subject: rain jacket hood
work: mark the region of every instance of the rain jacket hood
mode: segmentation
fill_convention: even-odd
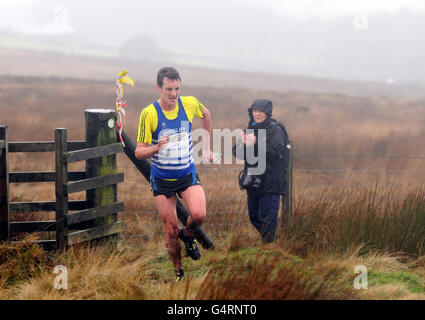
[[[269,118],[272,116],[273,106],[272,102],[270,100],[266,99],[256,99],[248,110],[249,116],[251,121],[253,121],[253,111],[254,109],[257,110],[264,112],[268,115],[268,119]]]

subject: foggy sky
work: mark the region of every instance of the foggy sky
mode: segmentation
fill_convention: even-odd
[[[422,43],[425,36],[425,14],[406,10],[396,13],[384,13],[361,14],[360,19],[354,15],[343,15],[324,20],[319,16],[312,16],[299,19],[283,7],[270,6],[271,0],[263,2],[230,0],[219,0],[208,2],[191,0],[177,1],[166,0],[154,1],[135,1],[130,0],[112,1],[99,0],[81,1],[34,0],[25,2],[32,4],[31,15],[16,11],[17,19],[1,19],[0,28],[10,31],[44,33],[52,31],[58,26],[52,22],[58,14],[53,12],[58,3],[66,8],[68,28],[62,28],[64,41],[79,39],[88,45],[108,45],[112,48],[126,48],[120,54],[135,50],[131,58],[175,60],[181,62],[202,64],[240,70],[295,74],[347,79],[385,81],[389,79],[400,82],[425,82],[425,47]],[[0,5],[0,18],[7,13],[6,7]]]

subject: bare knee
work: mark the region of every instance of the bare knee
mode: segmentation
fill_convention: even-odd
[[[202,224],[206,217],[206,211],[201,209],[196,209],[198,210],[194,210],[189,214],[191,215],[192,223],[197,226],[199,226]]]

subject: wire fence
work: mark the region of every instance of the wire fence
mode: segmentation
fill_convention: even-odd
[[[357,155],[303,155],[293,154],[293,196],[294,206],[300,200],[307,201],[317,199],[324,192],[338,192],[343,188],[349,190],[362,189],[366,190],[374,186],[397,188],[401,189],[425,184],[425,157],[419,156],[379,156]],[[248,216],[246,193],[239,188],[238,176],[244,165],[210,164],[212,165],[198,165],[197,170],[207,198],[207,218],[202,228],[206,233],[215,237],[225,236],[234,231],[240,232],[242,226],[251,227]],[[162,233],[162,223],[157,213],[152,192],[149,183],[127,157],[119,155],[116,170],[124,173],[124,181],[118,185],[118,200],[125,202],[125,211],[119,214],[119,219],[126,222],[126,230],[122,234],[123,238],[133,240],[149,237],[156,233]],[[31,193],[23,192],[14,193],[14,197],[18,198],[27,196],[36,198],[39,188],[54,195],[54,183],[49,186],[39,184],[29,187],[34,187]],[[85,200],[85,192],[73,195],[76,199]],[[70,170],[85,170],[84,163]],[[12,188],[19,189],[19,183]],[[33,198],[27,200],[37,200]],[[49,170],[54,171],[53,167]]]
[[[425,184],[425,157],[419,156],[378,156],[356,155],[294,155],[293,182],[294,202],[301,197],[314,199],[325,189],[341,190],[341,188],[352,189],[367,189],[377,185],[381,187],[403,188]],[[197,170],[207,197],[207,218],[203,226],[205,231],[216,236],[223,236],[244,226],[250,226],[247,207],[246,193],[240,190],[238,183],[238,176],[244,165],[226,165],[212,164],[210,165],[198,165]],[[127,204],[125,214],[137,216],[144,221],[147,230],[155,230],[161,227],[161,222],[156,212],[153,196],[148,182],[140,175],[135,167],[130,164],[120,163],[117,170],[124,172],[125,181],[120,184],[119,199]],[[317,168],[312,166],[304,160],[323,160],[325,159],[340,160],[340,165],[336,168],[326,168],[327,164],[319,161]],[[385,168],[370,168],[375,165],[370,161],[377,161],[379,166],[382,159],[386,161]],[[417,162],[413,167],[407,163],[413,160]],[[131,234],[132,238],[143,237],[143,235]],[[356,160],[353,164],[346,161],[348,159]],[[359,168],[359,159],[365,167]],[[396,168],[390,168],[396,160]],[[337,165],[333,161],[331,165]],[[404,169],[399,167],[405,165]],[[367,160],[366,165],[363,160]]]
[[[306,159],[310,158],[318,159],[322,158],[331,159],[376,159],[407,160],[425,160],[425,156],[409,156],[381,155],[382,156],[376,155],[322,155],[318,154],[312,155],[305,155],[301,154],[299,155],[294,155],[295,160],[296,159]]]

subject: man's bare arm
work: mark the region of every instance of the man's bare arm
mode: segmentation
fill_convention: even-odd
[[[150,145],[146,143],[138,142],[137,145],[135,152],[135,157],[140,160],[145,159],[147,159],[151,157],[155,154],[159,152],[168,142],[169,140],[168,136],[164,136],[166,137],[160,139],[159,143],[155,145]]]
[[[202,125],[203,129],[205,129],[210,135],[211,133],[211,115],[209,111],[206,107],[203,107],[203,112]]]
[[[205,106],[203,109],[203,117],[201,120],[202,124],[202,128],[208,133],[207,136],[204,137],[203,142],[204,142],[203,149],[203,154],[205,158],[208,162],[213,160],[213,154],[211,151],[210,145],[211,127],[211,115],[209,111]]]

